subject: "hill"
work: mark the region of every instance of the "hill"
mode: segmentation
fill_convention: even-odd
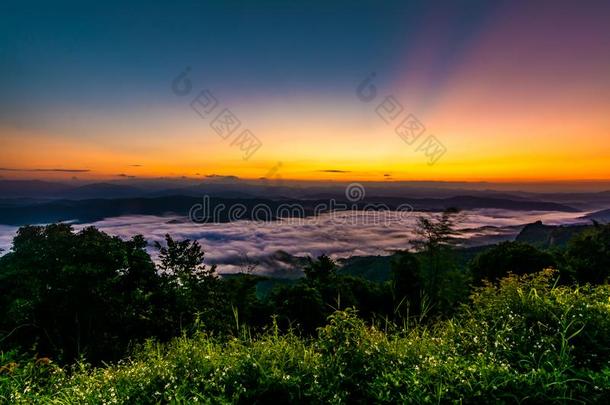
[[[586,215],[581,218],[586,219],[592,220],[603,223],[610,223],[610,209],[607,209],[595,212]]]
[[[534,245],[534,246],[546,248],[555,246],[564,247],[572,237],[590,227],[590,225],[580,225],[562,226],[544,225],[540,220],[534,223],[526,225],[519,234],[516,239],[517,241],[524,242]]]

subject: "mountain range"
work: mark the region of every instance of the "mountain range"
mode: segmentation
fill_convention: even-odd
[[[540,193],[461,188],[451,183],[418,187],[411,183],[397,183],[365,182],[358,184],[364,191],[364,199],[354,203],[346,199],[345,188],[350,183],[316,182],[269,182],[263,179],[255,181],[221,177],[208,179],[204,181],[191,179],[161,179],[146,181],[120,181],[80,184],[34,180],[0,180],[0,224],[15,225],[61,221],[90,222],[121,215],[164,215],[169,214],[187,217],[190,209],[196,204],[201,204],[203,196],[210,196],[211,208],[222,204],[229,206],[242,203],[248,211],[241,219],[251,219],[251,210],[258,204],[265,204],[273,211],[281,204],[297,204],[303,208],[304,215],[313,215],[314,208],[331,200],[359,209],[370,204],[383,205],[391,209],[408,204],[416,211],[438,211],[450,208],[466,210],[479,209],[501,209],[523,211],[583,212],[583,219],[594,219],[604,221],[610,220],[610,191],[583,193]],[[221,222],[230,220],[225,213],[217,219]]]

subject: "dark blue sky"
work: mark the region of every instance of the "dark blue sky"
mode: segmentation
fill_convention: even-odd
[[[258,1],[233,1],[129,2],[5,1],[0,7],[0,75],[3,103],[37,108],[42,104],[89,106],[93,108],[103,107],[107,103],[140,102],[144,99],[161,103],[168,81],[185,66],[192,66],[195,73],[226,94],[275,95],[303,89],[314,92],[329,93],[346,81],[354,82],[373,69],[380,73],[380,77],[390,80],[401,70],[408,69],[404,64],[419,32],[439,24],[450,30],[443,47],[435,50],[439,54],[436,64],[429,67],[440,83],[459,55],[461,48],[495,8],[487,1],[452,2],[447,5],[427,6],[425,1],[340,1],[334,2]]]

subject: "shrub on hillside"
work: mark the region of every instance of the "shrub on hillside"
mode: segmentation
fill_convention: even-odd
[[[520,275],[535,273],[548,268],[556,268],[556,261],[550,253],[541,250],[529,244],[521,242],[503,242],[484,251],[476,256],[470,264],[470,269],[474,280],[481,282],[485,280],[494,282],[506,276],[510,273]]]
[[[590,283],[597,284],[608,283],[610,276],[610,224],[603,225],[595,223],[595,226],[582,232],[570,240],[565,256],[568,266],[576,281],[583,283]]]
[[[394,333],[385,333],[366,325],[353,310],[336,312],[314,339],[305,339],[292,333],[280,334],[277,327],[255,338],[244,332],[237,338],[223,341],[205,334],[179,338],[168,344],[146,343],[133,358],[108,367],[96,368],[81,365],[70,373],[52,364],[20,363],[0,376],[0,401],[24,403],[57,401],[87,403],[150,403],[167,402],[248,403],[273,401],[299,403],[424,403],[457,402],[465,403],[566,402],[606,403],[610,398],[610,290],[608,286],[580,287],[555,286],[556,273],[548,271],[535,275],[519,277],[511,276],[496,285],[485,285],[474,293],[471,304],[462,308],[454,319],[442,322],[433,327],[419,327]]]

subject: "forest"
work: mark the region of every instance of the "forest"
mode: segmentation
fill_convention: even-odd
[[[346,272],[328,255],[307,259],[299,280],[274,280],[252,271],[220,276],[216,267],[206,264],[203,249],[197,241],[176,240],[167,234],[165,241],[152,243],[155,253],[151,258],[149,242],[141,235],[125,240],[89,227],[76,232],[69,223],[20,227],[11,247],[0,259],[0,402],[7,403],[379,403],[522,403],[609,402],[610,390],[610,225],[594,223],[574,235],[564,245],[545,248],[515,240],[485,247],[472,257],[464,255],[456,225],[460,213],[451,211],[419,217],[416,240],[405,241],[406,249],[392,254],[387,279],[370,279]]]

